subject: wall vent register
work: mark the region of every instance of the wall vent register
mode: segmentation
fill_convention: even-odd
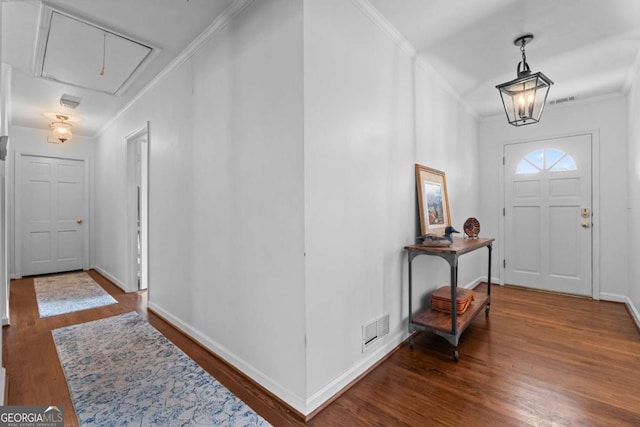
[[[363,352],[368,349],[381,339],[381,338],[389,333],[389,315],[387,314],[367,324],[362,327],[363,335]]]

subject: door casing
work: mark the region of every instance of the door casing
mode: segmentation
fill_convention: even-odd
[[[142,267],[142,274],[148,286],[149,280],[149,271],[148,262],[149,258],[148,229],[149,231],[148,222],[149,202],[148,198],[149,190],[149,175],[150,153],[149,124],[148,121],[146,125],[132,132],[126,137],[127,157],[127,232],[126,243],[127,247],[126,254],[127,258],[126,263],[127,278],[126,279],[126,292],[133,292],[138,291],[137,266],[137,255],[138,251],[137,246],[137,206],[138,202],[137,195],[137,190],[138,174],[142,172],[137,170],[138,166],[135,145],[139,143],[140,139],[146,139],[146,144],[141,144],[141,149],[147,149],[147,158],[146,178],[141,179],[147,183],[146,194],[142,193],[141,197],[145,198],[145,204],[147,208],[147,218],[141,219],[146,224],[146,228],[143,224],[142,240],[143,256]]]
[[[600,139],[598,130],[590,130],[586,131],[558,134],[524,140],[509,141],[498,144],[497,163],[497,167],[499,171],[499,209],[496,213],[499,217],[499,233],[498,237],[499,245],[499,255],[498,259],[499,265],[499,284],[505,285],[505,269],[503,263],[505,256],[505,243],[506,229],[505,218],[503,215],[505,208],[505,184],[503,158],[506,145],[521,143],[536,142],[569,137],[585,135],[590,135],[592,143],[591,149],[592,165],[591,183],[592,191],[592,204],[591,208],[592,220],[592,298],[596,300],[600,300],[600,184],[600,158],[599,153]]]

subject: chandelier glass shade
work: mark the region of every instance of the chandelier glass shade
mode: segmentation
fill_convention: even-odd
[[[56,118],[60,121],[55,121],[51,123],[50,127],[55,137],[62,143],[68,140],[72,137],[71,127],[73,127],[68,123],[64,122],[70,118],[68,116],[60,115],[56,115]]]

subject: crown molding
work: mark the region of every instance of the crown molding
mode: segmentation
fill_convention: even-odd
[[[416,49],[392,24],[367,0],[352,0],[352,3],[366,16],[405,51],[412,59],[418,54]]]
[[[479,120],[481,117],[479,113],[464,100],[461,96],[442,76],[424,57],[418,54],[415,59],[416,65],[431,76],[441,88],[456,100],[474,119]]]
[[[123,115],[147,93],[157,85],[171,72],[183,64],[197,52],[201,47],[221,30],[236,16],[255,0],[236,0],[192,42],[166,67],[95,133],[92,137],[97,138],[102,134],[118,119]],[[352,0],[353,4],[367,17],[375,24],[411,58],[422,70],[427,72],[436,80],[437,84],[455,99],[475,120],[481,116],[466,102],[462,98],[440,74],[419,54],[414,46],[367,0]]]
[[[101,135],[117,120],[122,116],[142,98],[147,93],[160,83],[164,78],[191,58],[201,47],[215,36],[220,31],[236,16],[255,0],[235,0],[232,4],[227,7],[199,36],[195,39],[170,63],[160,72],[144,87],[122,108],[97,131],[92,138],[97,138]]]
[[[621,91],[623,94],[627,95],[633,88],[635,86],[636,78],[640,72],[640,50],[639,50],[632,65],[628,71],[623,85]]]
[[[479,120],[480,116],[461,96],[428,61],[417,50],[373,5],[367,0],[352,0],[352,3],[366,16],[375,24],[392,40],[399,45],[402,50],[409,55],[410,58],[414,60],[415,64],[430,75],[435,80],[437,84],[456,100],[474,119]]]

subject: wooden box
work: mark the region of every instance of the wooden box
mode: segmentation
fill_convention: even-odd
[[[449,313],[451,312],[451,286],[443,286],[432,293],[431,305],[433,309]],[[457,314],[463,314],[469,307],[473,299],[473,291],[469,289],[457,288],[456,291],[456,310]]]

